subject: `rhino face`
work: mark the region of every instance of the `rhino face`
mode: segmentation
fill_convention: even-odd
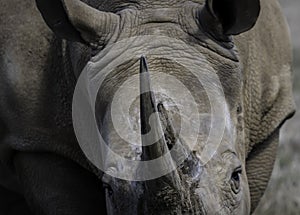
[[[153,74],[150,87],[150,76],[141,75],[140,88],[148,88],[139,90],[143,92],[150,92],[141,94],[139,99],[140,117],[132,113],[132,118],[140,118],[136,122],[132,121],[131,124],[136,123],[137,130],[141,130],[143,147],[139,147],[136,153],[122,138],[118,138],[117,132],[113,131],[113,124],[109,118],[110,111],[100,124],[108,125],[109,133],[107,139],[111,148],[118,154],[133,160],[149,161],[163,156],[167,159],[155,165],[133,167],[129,170],[122,162],[112,163],[107,159],[107,170],[102,179],[106,192],[107,209],[110,214],[154,214],[158,213],[163,214],[238,214],[242,212],[246,214],[250,212],[250,201],[247,180],[244,167],[243,142],[243,125],[241,121],[242,116],[240,94],[241,89],[240,76],[236,74],[230,78],[235,83],[235,90],[229,85],[224,85],[224,90],[232,95],[231,100],[225,100],[224,115],[215,117],[213,123],[210,114],[211,103],[205,94],[205,90],[199,85],[190,90],[197,102],[197,109],[201,112],[199,129],[196,144],[191,144],[192,138],[184,137],[179,134],[182,128],[183,121],[190,122],[191,128],[197,125],[192,116],[180,115],[179,107],[174,107],[172,102],[159,94],[154,82],[158,82],[150,63],[156,61],[150,61],[148,70],[144,59],[140,59],[140,72]],[[147,169],[149,175],[155,174],[159,171],[163,172],[165,165],[171,165],[176,165],[175,170],[156,178],[143,181],[122,180],[111,176],[117,173],[146,175],[142,170]],[[214,148],[206,142],[210,131],[224,122],[224,129],[220,143]],[[240,73],[235,61],[226,65],[234,73]],[[182,74],[177,76],[183,83],[188,82],[192,83],[192,78]],[[160,133],[164,136],[149,147],[148,142],[153,143],[152,139]],[[205,160],[203,152],[207,146],[211,148],[206,151],[209,161]],[[177,69],[174,62],[172,71],[179,71],[184,74],[189,72]],[[105,102],[100,99],[97,106],[100,110]],[[175,161],[182,156],[186,156],[181,164]],[[190,102],[184,100],[185,108],[189,109]],[[157,120],[150,120],[154,113],[158,115]],[[218,90],[213,88],[214,95],[218,97]],[[211,141],[219,141],[218,137],[212,137]],[[152,136],[142,136],[152,132]],[[99,97],[103,99],[104,95],[100,93]],[[98,92],[106,92],[102,90]]]
[[[94,57],[88,62],[91,74],[95,76],[102,74],[106,64],[116,64],[111,72],[106,78],[98,92],[96,106],[98,126],[106,142],[113,151],[130,160],[140,161],[140,165],[129,167],[120,162],[110,162],[109,158],[105,158],[106,167],[102,179],[106,194],[107,214],[250,214],[250,199],[245,167],[245,149],[243,135],[242,84],[242,73],[238,55],[231,36],[247,31],[255,24],[260,8],[258,0],[229,0],[185,1],[181,0],[167,1],[114,1],[88,2],[93,8],[78,0],[58,0],[47,3],[37,0],[37,4],[47,24],[57,35],[72,41],[80,42],[91,48]],[[114,114],[122,118],[121,111],[114,112],[114,96],[130,76],[137,75],[140,71],[139,82],[128,82],[133,89],[137,89],[142,93],[129,106],[128,116],[125,120],[130,122],[140,136],[125,129],[125,138],[115,129]],[[75,42],[72,46],[75,62],[81,61],[84,53]],[[142,163],[164,156],[163,160],[152,165],[143,165]],[[221,125],[222,129],[206,143],[212,129],[216,130]],[[191,93],[192,100],[181,91],[181,86]],[[136,147],[128,146],[127,137],[136,143]],[[172,82],[171,76],[175,77],[182,85]],[[178,99],[177,103],[171,96],[174,90]],[[128,99],[132,94],[119,94]],[[170,166],[174,166],[173,171],[165,171]],[[190,110],[201,113],[197,120],[196,113]],[[119,178],[115,175],[128,175]],[[184,123],[190,126],[182,128]],[[193,131],[197,134],[193,140]],[[215,110],[218,105],[220,113]],[[146,55],[148,64],[145,59],[142,55]],[[212,120],[211,112],[215,113]],[[215,76],[221,83],[216,82]],[[182,129],[186,132],[183,136]]]

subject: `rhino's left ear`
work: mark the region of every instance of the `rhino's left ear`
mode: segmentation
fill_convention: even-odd
[[[119,24],[119,19],[118,15],[111,13],[107,12],[103,12],[91,7],[83,2],[79,0],[36,0],[36,4],[44,19],[46,23],[57,36],[71,41],[76,41],[89,44],[104,45],[110,38]]]
[[[236,35],[241,33],[247,31],[252,28],[255,24],[259,15],[260,9],[260,0],[206,0],[206,4],[204,10],[208,14],[210,15],[212,20],[219,24],[221,29],[222,33],[226,35]]]

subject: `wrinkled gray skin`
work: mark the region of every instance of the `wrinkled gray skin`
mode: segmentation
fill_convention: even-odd
[[[63,11],[59,0],[49,4],[61,6],[54,8],[38,0],[40,11],[52,31],[48,28],[32,0],[12,0],[0,2],[0,141],[1,169],[10,168],[11,175],[0,176],[2,186],[23,193],[32,212],[36,214],[103,214],[151,214],[250,214],[256,207],[267,185],[274,163],[281,125],[295,111],[291,90],[291,48],[287,26],[276,0],[261,0],[261,9],[257,22],[258,6],[256,1],[228,1],[225,6],[215,6],[222,1],[210,0],[205,9],[203,0],[186,1],[182,0],[158,1],[126,1],[118,0],[88,1],[89,5],[98,9],[94,10],[84,4],[79,4],[77,0],[65,0]],[[127,38],[145,35],[162,35],[178,39],[193,47],[207,59],[211,67],[211,71],[218,74],[226,98],[225,111],[228,119],[221,145],[208,163],[202,166],[197,156],[203,145],[203,140],[198,140],[196,148],[184,164],[175,171],[161,178],[145,182],[130,182],[111,177],[99,171],[86,159],[77,142],[72,128],[71,109],[72,97],[77,78],[87,62],[106,45]],[[147,56],[149,72],[153,74],[154,80],[157,72],[171,73],[188,86],[196,100],[200,112],[210,112],[209,101],[200,84],[181,66],[160,56]],[[139,73],[139,59],[129,56],[127,61],[116,69],[117,81],[108,81],[99,95],[98,107],[108,108],[116,88],[126,79],[126,75]],[[175,130],[178,129],[176,110],[162,110],[164,116],[173,120]],[[178,50],[176,44],[163,44],[167,48],[171,48],[172,52],[193,54],[192,50]],[[123,143],[116,141],[109,144],[117,149]],[[110,131],[109,122],[104,129],[108,130],[110,136],[114,137],[114,132]],[[163,104],[168,102],[158,96],[155,101]],[[122,149],[119,153],[130,153],[129,149]],[[109,114],[109,110],[101,109],[103,115]],[[201,73],[203,68],[195,68]],[[57,37],[67,39],[62,41]]]

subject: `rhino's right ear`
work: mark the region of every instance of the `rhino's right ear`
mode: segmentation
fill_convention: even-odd
[[[260,12],[260,0],[206,0],[206,3],[202,12],[202,18],[205,23],[203,24],[212,29],[212,28],[216,29],[216,25],[218,25],[219,34],[230,35],[236,35],[249,30],[254,26],[256,22]]]
[[[36,0],[36,4],[44,19],[46,23],[58,37],[72,41],[76,41],[91,44],[104,45],[108,41],[118,25],[119,21],[119,17],[115,14],[107,12],[103,12],[91,7],[84,3],[79,0]]]

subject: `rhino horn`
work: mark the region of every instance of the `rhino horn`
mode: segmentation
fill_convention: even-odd
[[[141,56],[140,63],[140,92],[141,90],[140,99],[140,106],[141,128],[143,152],[142,156],[143,160],[148,160],[155,159],[163,155],[168,152],[168,149],[163,136],[164,135],[163,130],[158,114],[157,107],[155,103],[154,93],[151,91],[150,80],[147,63],[145,58]]]
[[[162,162],[157,166],[155,166],[155,170],[151,169],[148,171],[162,171],[166,168],[168,168],[167,165],[174,165],[172,158],[165,140],[162,125],[160,121],[158,113],[154,95],[152,91],[151,92],[150,79],[147,63],[145,58],[141,56],[140,63],[140,105],[141,123],[142,145],[142,160],[152,160],[163,156]],[[169,186],[177,192],[179,193],[182,189],[180,183],[180,178],[176,170],[171,172],[159,178],[154,180],[150,180],[145,182],[147,191],[150,190],[151,196],[161,192],[167,186]]]

